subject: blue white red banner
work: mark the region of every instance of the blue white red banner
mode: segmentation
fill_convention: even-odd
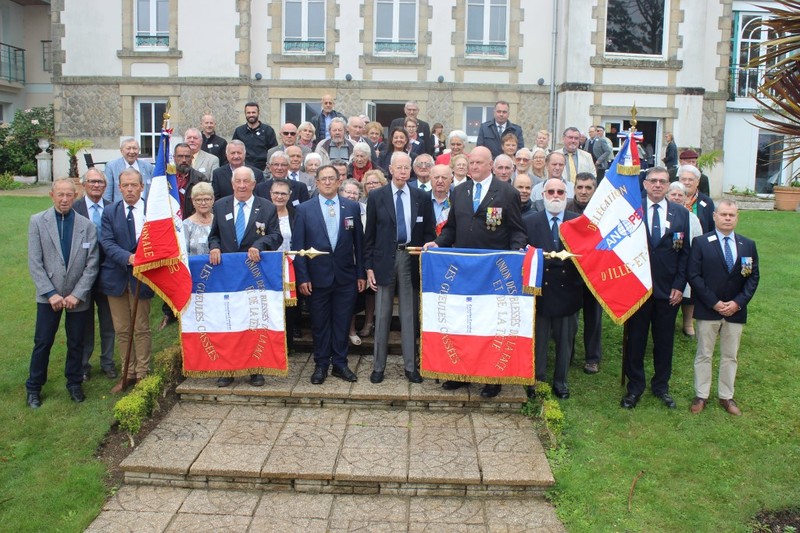
[[[222,262],[214,267],[209,263],[207,255],[190,257],[189,264],[192,276],[191,298],[181,320],[181,340],[184,357],[184,375],[199,377],[223,376],[232,377],[258,373],[286,377],[288,368],[284,316],[284,254],[280,252],[261,252],[261,261],[257,263],[248,260],[246,253],[224,253]]]
[[[534,379],[534,295],[525,293],[523,281],[523,266],[526,254],[522,252],[467,249],[430,249],[421,255],[422,296],[421,301],[421,374],[427,377],[490,383],[532,384]],[[541,255],[540,250],[533,261],[529,260],[529,279],[541,282]]]
[[[566,249],[577,255],[576,264],[587,284],[603,307],[615,323],[621,324],[637,310],[652,292],[652,281],[646,229],[643,220],[642,196],[639,181],[640,162],[636,147],[627,136],[623,145],[581,216],[562,224],[560,230]]]

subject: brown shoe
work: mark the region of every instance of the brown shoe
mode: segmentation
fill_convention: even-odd
[[[116,385],[109,391],[113,394],[116,394],[122,392],[127,389],[131,387],[137,383],[137,379],[134,377],[132,377],[127,379],[127,386],[123,387],[123,380],[118,381]]]
[[[690,408],[691,413],[697,414],[704,410],[706,406],[707,400],[699,397],[695,397],[692,402]]]
[[[586,363],[584,367],[584,373],[589,374],[597,374],[599,371],[599,364],[597,363]]]
[[[725,399],[720,399],[720,405],[730,414],[736,416],[741,416],[742,414],[741,410],[738,407],[736,403],[733,399],[723,400]]]

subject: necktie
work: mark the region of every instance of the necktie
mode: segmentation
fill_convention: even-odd
[[[126,208],[128,209],[127,222],[129,234],[132,243],[136,243],[136,235],[135,222],[134,218],[133,213],[134,206],[129,206]]]
[[[501,138],[504,130],[504,126],[502,125],[497,125],[498,136]]]
[[[93,204],[92,207],[93,212],[92,213],[92,221],[96,228],[97,239],[100,240],[101,234],[101,207],[97,204]]]
[[[477,212],[479,206],[481,201],[481,189],[482,185],[479,183],[475,183],[475,189],[473,195],[473,212]]]
[[[235,228],[237,243],[241,246],[245,231],[245,217],[244,208],[246,203],[243,201],[238,202],[239,208],[237,213],[237,217],[235,223]]]
[[[325,200],[325,203],[328,208],[327,216],[325,218],[327,231],[332,248],[335,248],[337,241],[337,226],[336,221],[335,202],[331,199]]]
[[[427,184],[423,183],[421,184],[419,184],[419,189],[425,192],[427,191]]]
[[[651,228],[651,242],[653,247],[657,247],[661,237],[660,218],[658,214],[658,210],[660,206],[657,204],[653,204],[653,210]]]
[[[577,172],[575,164],[575,158],[576,154],[567,154],[568,163],[569,171],[569,178],[572,183],[575,184],[575,179]]]
[[[407,231],[402,197],[403,191],[398,189],[396,196],[396,212],[397,234],[397,240],[398,244],[405,244],[407,241]]]
[[[297,173],[293,171],[293,172],[290,173],[290,177],[293,181],[297,181]]]
[[[733,271],[734,265],[734,261],[732,251],[730,245],[730,237],[724,237],[724,253],[726,265],[729,273]]]
[[[555,251],[561,251],[561,242],[559,232],[559,221],[558,217],[554,216],[551,218],[552,224],[551,228],[553,241]]]

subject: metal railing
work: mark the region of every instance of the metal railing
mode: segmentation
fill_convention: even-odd
[[[25,83],[25,50],[8,44],[0,43],[0,78],[12,82]]]
[[[756,92],[766,70],[762,67],[758,68],[746,68],[735,66],[730,70],[730,82],[729,89],[730,99],[752,97]]]

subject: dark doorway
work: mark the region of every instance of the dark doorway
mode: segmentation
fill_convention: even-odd
[[[388,138],[389,128],[392,121],[397,118],[405,117],[404,107],[406,103],[384,102],[375,102],[375,120],[383,126],[384,132],[384,138]]]

